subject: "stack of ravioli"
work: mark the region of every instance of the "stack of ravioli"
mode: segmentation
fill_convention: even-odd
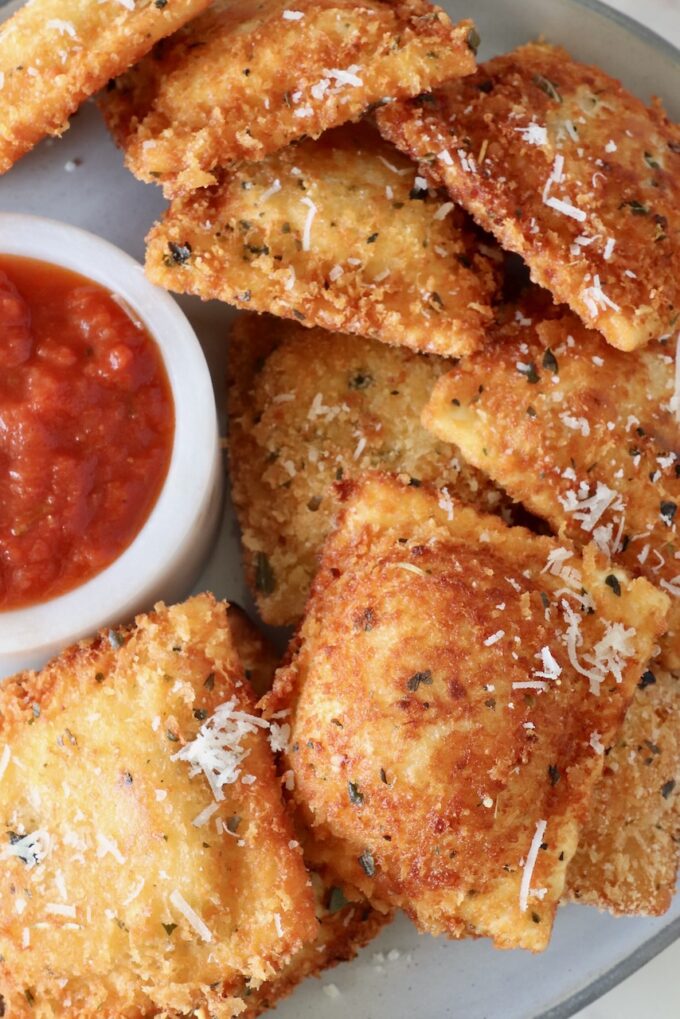
[[[100,102],[107,123],[135,176],[160,185],[171,204],[147,238],[146,274],[164,288],[238,306],[229,347],[229,468],[248,581],[263,623],[293,628],[283,665],[244,613],[203,594],[70,649],[40,673],[22,674],[0,687],[0,992],[7,1016],[255,1017],[312,974],[353,955],[402,909],[421,931],[450,938],[487,937],[501,948],[545,949],[559,904],[569,899],[625,915],[664,913],[675,890],[680,835],[680,545],[680,370],[677,353],[680,306],[680,132],[657,103],[648,109],[615,80],[542,41],[476,66],[477,31],[423,0],[216,1],[210,6],[156,0],[155,7],[176,20],[147,34],[147,51],[127,50]],[[18,105],[16,136],[0,140],[0,164],[6,167],[25,149]],[[42,132],[62,130],[77,90],[67,82],[64,101]]]

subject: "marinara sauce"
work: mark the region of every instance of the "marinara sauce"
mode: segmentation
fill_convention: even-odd
[[[15,609],[55,597],[88,580],[116,559],[137,535],[157,499],[168,469],[174,435],[174,411],[171,391],[159,350],[151,337],[102,286],[61,267],[26,258],[0,255],[0,610]]]

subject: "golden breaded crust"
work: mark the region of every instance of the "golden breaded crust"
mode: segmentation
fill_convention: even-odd
[[[277,152],[261,163],[244,163],[231,173],[219,174],[220,184],[174,201],[162,221],[153,228],[147,239],[146,272],[152,280],[167,289],[218,299],[255,311],[264,311],[333,330],[355,333],[425,352],[456,356],[481,347],[485,328],[494,318],[490,305],[496,290],[495,263],[480,254],[476,236],[465,214],[428,187],[411,162],[380,137],[374,127],[364,122],[343,127]]]
[[[328,886],[318,875],[312,872],[312,881],[316,896],[317,918],[319,922],[319,932],[316,940],[304,946],[276,978],[264,984],[246,998],[248,1008],[241,1019],[254,1019],[286,997],[306,978],[320,975],[322,971],[354,958],[359,950],[376,937],[385,925],[392,921],[393,914],[379,912],[371,908],[365,900],[348,903],[339,887]]]
[[[286,0],[217,0],[210,9],[117,82],[101,103],[108,124],[133,173],[143,180],[160,182],[169,196],[215,183],[214,169],[241,159],[259,160],[301,136],[317,137],[326,129],[360,117],[369,105],[387,96],[410,96],[450,78],[475,70],[470,21],[454,27],[445,12],[423,0],[301,0],[292,7]]]
[[[567,898],[621,914],[663,914],[669,907],[675,890],[680,838],[680,798],[676,784],[680,778],[680,677],[653,666],[643,675],[619,736],[606,760],[603,775],[594,793],[589,823],[584,827],[578,851],[570,865],[567,877]]]
[[[280,661],[280,657],[276,650],[240,606],[230,602],[227,611],[228,621],[232,639],[243,667],[245,676],[258,699],[271,689],[275,671]]]
[[[392,104],[379,111],[379,123],[384,135],[416,159],[426,160],[433,176],[447,185],[451,193],[503,246],[523,256],[535,281],[550,290],[558,301],[569,304],[587,325],[598,328],[610,344],[628,351],[673,331],[680,304],[680,127],[671,123],[658,103],[649,109],[601,70],[574,62],[563,49],[534,42],[481,66],[474,77],[445,85],[433,97]]]
[[[342,962],[351,960],[363,946],[373,939],[392,918],[392,913],[384,914],[372,909],[365,900],[358,902],[347,902],[339,888],[326,885],[318,874],[312,873],[311,878],[314,891],[318,932],[315,939],[302,946],[277,975],[257,988],[244,990],[244,999],[247,1007],[241,1019],[253,1019],[293,992],[302,981]],[[279,656],[239,606],[230,603],[228,607],[228,618],[231,634],[247,677],[256,693],[261,696],[270,690]]]
[[[633,580],[617,568],[618,596],[606,581],[610,569],[591,545],[570,582],[549,572],[550,562],[563,551],[556,541],[514,528],[459,503],[444,504],[429,487],[412,489],[382,475],[358,483],[335,533],[328,539],[290,664],[279,671],[265,711],[290,708],[291,737],[285,760],[296,776],[293,795],[314,836],[308,858],[363,892],[373,904],[402,906],[422,930],[440,934],[490,936],[499,947],[545,948],[594,784],[601,775],[605,748],[613,743],[639,677],[663,626],[668,599],[644,580]]]
[[[29,0],[0,29],[0,72],[3,82],[0,92],[0,173],[4,173],[45,135],[60,135],[68,126],[68,119],[84,99],[98,91],[113,77],[122,73],[146,54],[159,39],[171,34],[208,6],[209,0],[166,0],[165,4],[147,0],[125,3],[120,0]]]
[[[266,729],[253,722],[244,733],[238,715],[223,724],[234,731],[219,744],[232,747],[235,783],[221,785],[222,800],[216,802],[204,773],[193,775],[190,762],[172,756],[187,747],[216,709],[225,703],[254,718],[254,701],[227,629],[225,606],[204,594],[172,609],[160,605],[126,634],[111,632],[67,651],[39,673],[22,674],[0,686],[0,744],[6,765],[0,786],[0,985],[10,1016],[44,1019],[65,1015],[85,1019],[96,1013],[106,1019],[189,1012],[203,1006],[220,1019],[238,1014],[245,1007],[238,996],[247,978],[257,984],[271,976],[316,930],[312,894],[299,851],[290,847],[293,831],[283,811]],[[20,840],[26,834],[36,834],[30,845]],[[238,747],[248,754],[239,761]]]
[[[596,332],[587,330],[566,308],[548,308],[541,295],[531,294],[483,352],[456,365],[437,385],[422,421],[439,439],[447,439],[461,448],[465,457],[532,510],[580,546],[593,539],[634,574],[644,576],[670,594],[672,602],[668,633],[662,642],[664,664],[671,669],[680,666],[680,566],[677,537],[680,480],[677,469],[680,432],[674,408],[675,347],[657,343],[637,352],[623,353],[611,348]]]
[[[241,523],[247,578],[263,618],[274,626],[294,622],[302,613],[322,542],[329,530],[339,502],[335,485],[377,467],[420,481],[431,481],[443,489],[442,499],[453,494],[488,511],[508,510],[509,500],[479,472],[470,469],[448,445],[435,440],[419,424],[419,416],[435,383],[450,362],[363,339],[304,327],[265,316],[250,315],[237,318],[229,352],[229,448],[232,494]]]

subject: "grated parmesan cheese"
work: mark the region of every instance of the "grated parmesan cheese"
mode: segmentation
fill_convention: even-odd
[[[293,21],[298,21],[305,17],[303,12],[287,9],[282,12],[282,16],[284,20]]]
[[[270,187],[265,190],[260,197],[259,204],[263,204],[271,197],[275,194],[281,191],[281,185],[280,181],[277,177],[273,182]]]
[[[616,243],[615,238],[608,238],[605,245],[603,253],[603,257],[605,261],[609,261],[614,250]]]
[[[585,482],[581,482],[578,491],[568,490],[565,496],[557,496],[565,512],[573,513],[575,519],[580,521],[582,530],[590,533],[608,509],[619,512],[624,510],[624,504],[620,494],[614,491],[600,481],[597,481],[595,493],[590,494],[590,486]]]
[[[219,808],[219,804],[214,802],[205,807],[191,822],[193,826],[198,828],[203,827],[212,816]]]
[[[584,437],[588,437],[590,434],[590,426],[588,420],[583,417],[574,417],[565,412],[559,415],[561,420],[565,426],[573,430],[580,431]]]
[[[145,878],[141,877],[138,882],[133,888],[129,894],[123,901],[123,906],[127,906],[139,896],[145,885]]]
[[[318,211],[317,207],[309,197],[305,196],[300,202],[308,207],[308,211],[304,225],[302,241],[302,251],[310,251],[311,229],[313,221]]]
[[[619,312],[621,307],[613,301],[607,296],[602,288],[599,275],[595,274],[593,280],[593,285],[584,288],[581,292],[581,297],[588,311],[593,318],[598,318],[602,311],[609,309]]]
[[[543,646],[540,651],[540,655],[542,660],[543,671],[534,671],[534,676],[552,680],[558,679],[561,674],[562,670],[548,646]]]
[[[22,860],[29,870],[43,862],[51,850],[52,845],[50,836],[45,830],[39,829],[34,832],[26,835],[14,842],[4,846],[0,851],[0,858],[16,857]]]
[[[76,908],[74,905],[70,905],[54,903],[46,903],[45,908],[45,912],[50,915],[60,916],[74,919],[76,915]]]
[[[600,738],[601,734],[597,732],[594,732],[590,734],[589,745],[597,754],[604,754],[605,747],[602,743]]]
[[[212,933],[200,916],[196,913],[184,898],[179,891],[174,889],[169,897],[171,903],[186,920],[203,941],[210,942],[214,939]]]
[[[11,758],[11,750],[9,746],[5,745],[0,756],[0,780],[2,780]]]
[[[51,19],[47,21],[46,26],[49,29],[53,29],[63,36],[66,35],[73,39],[77,38],[76,29],[72,23],[61,19]]]
[[[232,699],[218,706],[213,714],[201,727],[194,740],[188,743],[172,756],[171,761],[180,760],[190,764],[190,779],[203,772],[217,802],[224,800],[223,786],[235,783],[240,778],[242,765],[250,752],[241,746],[242,737],[258,732],[258,728],[268,728],[268,722],[249,713],[235,710],[236,700]]]
[[[570,203],[554,197],[547,197],[544,202],[545,205],[564,215],[574,219],[580,222],[584,222],[587,217],[585,211]]]
[[[447,515],[449,521],[453,520],[454,510],[454,505],[448,488],[445,486],[440,489],[439,494],[438,505]]]
[[[287,749],[290,738],[291,730],[291,726],[287,723],[279,724],[270,720],[269,727],[269,741],[270,747],[273,753],[283,752]]]
[[[537,122],[533,121],[526,126],[513,129],[522,135],[522,140],[529,144],[543,146],[547,144],[548,136],[546,127],[539,125]]]
[[[349,85],[359,87],[364,84],[363,80],[355,73],[360,70],[359,65],[352,65],[345,70],[336,68],[329,69],[325,68],[321,69],[324,76],[334,79],[338,86]]]
[[[493,645],[502,639],[505,635],[505,631],[501,629],[496,632],[488,637],[484,640],[483,644],[488,647]]]
[[[602,638],[594,645],[592,653],[584,655],[582,663],[578,657],[578,649],[583,643],[580,627],[581,619],[564,599],[561,606],[567,628],[564,638],[570,662],[575,671],[589,679],[591,693],[599,695],[601,684],[610,674],[616,682],[621,683],[626,662],[634,652],[633,640],[636,631],[632,628],[626,628],[622,623],[607,621]]]
[[[519,907],[521,912],[526,912],[528,903],[531,881],[539,850],[542,843],[547,825],[547,821],[542,819],[537,822],[535,831],[527,857],[525,862],[521,881],[519,897]]]
[[[446,202],[440,205],[433,215],[433,219],[439,221],[445,219],[448,214],[452,211],[454,207],[454,203],[450,202]]]
[[[97,840],[98,846],[96,854],[98,858],[103,858],[108,854],[112,855],[117,862],[122,865],[126,863],[126,858],[121,853],[118,846],[114,840],[109,838],[101,833],[97,833]]]

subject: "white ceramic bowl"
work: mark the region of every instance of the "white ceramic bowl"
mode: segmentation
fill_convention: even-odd
[[[0,679],[24,668],[36,668],[71,643],[106,626],[131,620],[137,612],[150,608],[159,598],[169,602],[185,597],[196,580],[215,539],[222,496],[222,470],[214,392],[204,355],[193,329],[171,296],[148,282],[139,263],[106,241],[72,226],[44,218],[0,213],[0,253],[36,258],[59,265],[90,278],[122,298],[139,317],[159,346],[174,399],[175,437],[167,476],[157,501],[141,531],[126,550],[107,568],[75,589],[53,599],[23,609],[0,612]]]

